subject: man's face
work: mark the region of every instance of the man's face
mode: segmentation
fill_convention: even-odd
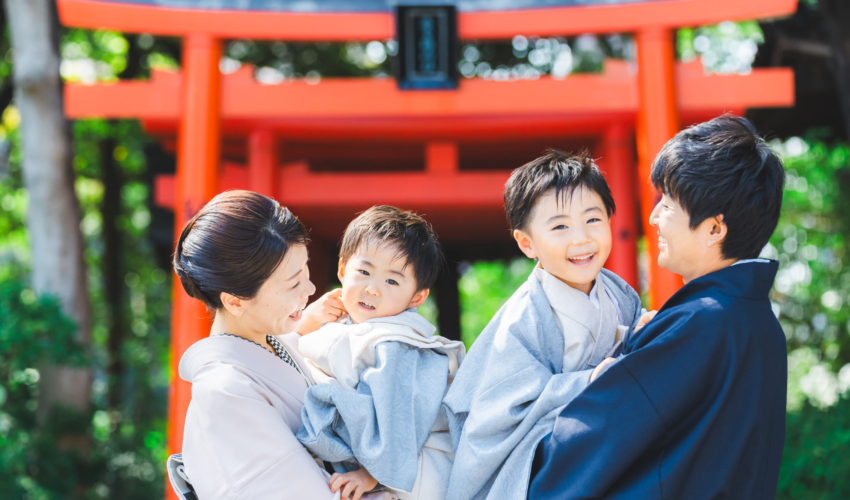
[[[663,195],[661,200],[656,206],[650,216],[650,224],[658,228],[658,265],[682,276],[687,282],[702,274],[701,270],[705,263],[713,260],[716,256],[718,246],[708,245],[711,229],[712,219],[707,219],[694,230],[690,229],[690,216],[678,202],[668,195]]]
[[[342,301],[353,322],[360,323],[370,319],[393,316],[401,313],[410,308],[417,307],[427,298],[428,290],[418,290],[412,265],[406,265],[406,257],[398,255],[398,248],[391,244],[363,244],[345,264],[340,260],[339,277],[342,284]]]
[[[539,199],[534,209],[526,231],[516,230],[514,235],[522,251],[530,258],[538,258],[544,269],[568,285],[588,294],[611,251],[612,241],[610,219],[601,197],[589,188],[577,187],[566,200],[562,196],[556,197],[554,188],[547,192]]]

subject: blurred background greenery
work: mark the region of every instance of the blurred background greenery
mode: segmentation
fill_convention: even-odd
[[[160,498],[163,493],[169,352],[170,244],[173,231],[166,214],[152,206],[152,177],[168,161],[135,121],[87,120],[73,123],[75,187],[80,201],[94,326],[92,346],[82,346],[73,339],[74,325],[63,316],[54,298],[36,296],[28,282],[30,258],[26,228],[27,198],[20,171],[19,113],[7,100],[0,122],[0,431],[0,499],[120,498],[124,500]],[[850,441],[850,259],[845,239],[850,233],[850,183],[850,149],[839,131],[817,124],[805,125],[799,134],[774,139],[771,144],[784,158],[788,176],[781,222],[763,255],[781,261],[771,301],[786,334],[789,354],[788,431],[778,497],[784,499],[834,499],[850,497],[850,456],[843,452]],[[468,42],[462,48],[459,69],[464,78],[515,79],[601,71],[606,56],[634,61],[634,44],[627,34],[604,37],[541,38],[521,36],[501,43]],[[292,44],[229,40],[221,68],[229,73],[250,62],[259,81],[271,84],[302,78],[390,75],[395,46],[391,40],[348,44]],[[82,82],[149,77],[151,71],[180,67],[180,40],[106,32],[63,30],[61,47],[63,79]],[[707,72],[746,73],[758,59],[758,48],[777,27],[744,22],[680,30],[677,47],[682,61],[700,60]],[[512,261],[459,262],[463,341],[469,346],[509,295],[526,279],[533,263],[520,257]],[[92,367],[96,376],[90,411],[57,415],[48,425],[36,425],[40,365],[57,362]],[[9,86],[12,61],[7,32],[0,42],[0,83]],[[89,437],[84,446],[63,446],[57,430],[72,427]],[[437,314],[431,301],[423,308],[427,316]],[[814,13],[811,1],[800,7]]]

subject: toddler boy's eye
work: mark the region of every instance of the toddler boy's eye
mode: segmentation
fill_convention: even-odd
[[[366,276],[370,276],[369,275],[368,271],[361,269],[360,269],[357,271]]]
[[[398,285],[398,284],[395,280],[391,279],[389,279],[385,281],[391,285]]]
[[[554,226],[552,230],[556,230],[567,229],[567,226],[562,224],[560,225]]]

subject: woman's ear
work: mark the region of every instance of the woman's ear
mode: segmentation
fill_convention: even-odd
[[[220,299],[224,308],[232,315],[238,318],[244,314],[246,310],[246,301],[226,292],[221,292]]]
[[[425,301],[429,295],[429,289],[426,288],[417,292],[413,297],[407,308],[409,309],[413,308],[417,308],[421,306]]]
[[[341,259],[339,259],[338,266],[338,276],[337,274],[338,280],[342,285],[343,281],[345,270],[345,262]]]
[[[518,229],[513,231],[513,236],[519,247],[522,252],[529,258],[537,258],[536,253],[533,248],[531,238],[523,231]]]

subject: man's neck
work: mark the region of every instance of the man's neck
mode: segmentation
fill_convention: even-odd
[[[700,266],[700,268],[689,276],[683,276],[683,280],[685,284],[698,278],[731,266],[736,263],[739,259],[725,259],[719,256],[714,259],[710,260],[706,265]]]

